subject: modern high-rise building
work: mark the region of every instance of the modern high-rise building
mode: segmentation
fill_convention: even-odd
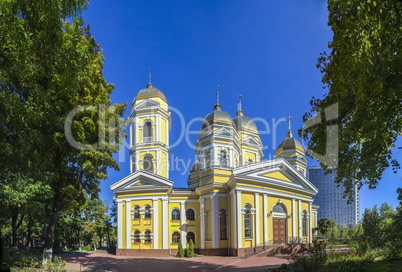
[[[357,189],[355,191],[353,203],[348,204],[348,199],[343,197],[344,188],[342,185],[338,187],[335,181],[336,171],[325,175],[325,170],[318,166],[314,166],[312,167],[308,167],[308,179],[318,188],[318,192],[314,198],[314,204],[319,206],[318,219],[327,218],[335,221],[338,226],[354,227],[360,220],[360,195]]]

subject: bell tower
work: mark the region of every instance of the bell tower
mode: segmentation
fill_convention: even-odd
[[[165,96],[160,90],[153,86],[150,79],[150,81],[146,88],[139,91],[132,104],[131,109],[130,140],[130,161],[131,165],[130,169],[132,173],[139,170],[149,171],[166,178],[169,178],[169,137],[170,123],[171,119],[167,101]]]

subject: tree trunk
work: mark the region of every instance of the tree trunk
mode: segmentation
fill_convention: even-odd
[[[53,198],[53,203],[48,225],[47,228],[45,239],[43,254],[43,262],[44,264],[48,262],[50,260],[52,260],[53,248],[54,241],[55,235],[55,228],[57,224],[58,217],[61,206],[61,198],[60,191],[56,190],[54,195]]]
[[[24,216],[22,214],[19,218],[19,214],[18,211],[15,210],[11,220],[12,230],[12,248],[17,248],[18,246],[18,230],[22,223],[23,219]]]
[[[33,221],[31,217],[30,216],[28,220],[27,233],[27,242],[26,246],[29,247],[33,246],[31,240],[32,240],[31,235],[32,237],[32,226],[33,222],[31,221]]]

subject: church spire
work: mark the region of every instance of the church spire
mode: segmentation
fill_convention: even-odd
[[[292,117],[290,116],[288,116],[288,130],[287,135],[288,137],[292,137],[291,125],[291,121]]]
[[[216,95],[216,104],[215,104],[213,109],[219,111],[223,108],[222,107],[219,102],[220,86],[220,85],[217,86]]]
[[[238,100],[238,111],[236,113],[237,116],[242,116],[244,115],[244,111],[242,109],[242,95],[239,95]]]
[[[153,86],[152,83],[152,73],[151,68],[149,68],[148,72],[149,76],[148,74],[149,78],[148,86]]]

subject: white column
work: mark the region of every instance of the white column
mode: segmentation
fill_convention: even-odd
[[[156,120],[156,141],[161,141],[161,128],[160,130],[161,126],[161,117],[158,113]]]
[[[255,239],[256,237],[255,243],[257,244],[261,243],[260,238],[260,215],[261,213],[259,199],[259,193],[255,193],[255,229]]]
[[[153,199],[153,212],[152,216],[153,220],[153,249],[158,249],[159,233],[159,214],[158,203],[158,199]]]
[[[263,219],[264,232],[263,237],[265,245],[268,241],[268,221],[267,217],[268,211],[267,198],[267,194],[263,194],[263,214],[262,221]]]
[[[295,199],[292,199],[292,243],[296,241],[296,222],[297,214],[295,208]]]
[[[230,162],[229,166],[231,167],[235,167],[235,161],[234,150],[232,146],[229,150],[230,150]]]
[[[212,195],[211,198],[212,219],[212,231],[211,235],[212,241],[212,248],[219,248],[219,240],[218,233],[219,235],[218,228],[218,221],[219,223],[218,216],[218,198],[216,195]]]
[[[162,205],[163,227],[163,237],[162,235],[163,241],[163,249],[168,249],[169,247],[169,239],[170,241],[169,232],[169,225],[170,227],[169,214],[170,216],[168,205],[168,199],[162,199]]]
[[[299,221],[298,225],[299,229],[299,238],[302,239],[302,209],[301,200],[298,200],[298,217]],[[298,241],[301,242],[303,241]]]
[[[187,235],[186,229],[185,212],[186,214],[185,205],[185,201],[181,202],[181,210],[180,214],[181,220],[181,241],[183,248],[186,248],[186,233]]]
[[[242,214],[241,195],[241,191],[236,191],[236,197],[237,205],[236,214],[238,230],[237,233],[237,248],[242,248],[243,244],[242,243],[243,233]]]
[[[156,163],[156,173],[159,175],[161,175],[162,165],[163,164],[161,158],[161,151],[159,148],[156,153],[157,154]]]
[[[312,243],[312,202],[309,202],[309,214],[308,231],[309,243]]]
[[[122,249],[123,241],[123,222],[122,217],[123,219],[122,208],[122,203],[123,202],[119,201],[117,203],[117,217],[118,225],[117,230],[118,244],[118,248],[121,249]]]
[[[200,232],[201,249],[204,249],[205,247],[205,199],[204,197],[200,197],[200,211],[201,209],[200,216]]]
[[[131,249],[131,231],[131,216],[130,212],[131,206],[131,201],[126,201],[126,249]]]

